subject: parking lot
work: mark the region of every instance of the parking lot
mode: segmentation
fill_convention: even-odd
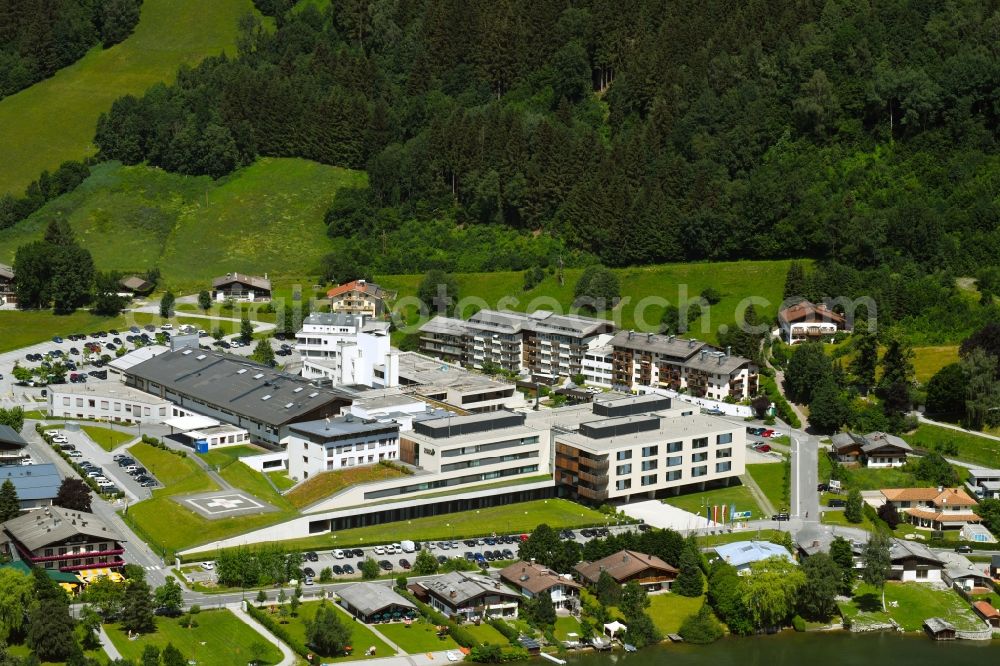
[[[106,451],[94,443],[81,431],[63,430],[59,431],[74,448],[82,455],[70,459],[78,465],[89,462],[101,469],[101,474],[110,480],[116,487],[124,492],[129,501],[133,502],[148,498],[158,485],[144,488],[137,481],[135,477],[131,475],[113,459],[116,454]]]

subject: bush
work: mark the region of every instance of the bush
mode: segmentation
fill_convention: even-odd
[[[702,644],[710,644],[720,639],[723,635],[723,629],[707,604],[703,604],[698,612],[685,618],[678,632],[687,643]]]
[[[806,629],[806,623],[804,619],[799,615],[795,615],[792,619],[792,623],[793,629],[797,632],[804,632]]]
[[[247,613],[260,623],[278,638],[286,643],[297,653],[304,658],[309,658],[311,651],[304,644],[299,642],[292,637],[285,627],[274,621],[269,613],[257,608],[250,604],[247,604]]]

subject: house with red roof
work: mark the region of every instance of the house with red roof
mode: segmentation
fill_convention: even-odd
[[[363,279],[359,279],[330,289],[327,293],[331,306],[331,312],[356,315],[367,315],[371,317],[380,317],[389,311],[388,302],[396,298],[396,292],[387,290],[376,284]]]

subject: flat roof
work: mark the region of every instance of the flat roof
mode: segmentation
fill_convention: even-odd
[[[54,499],[57,494],[62,481],[55,464],[47,463],[45,464],[23,465],[10,465],[0,466],[0,484],[10,479],[16,489],[19,500]]]
[[[398,372],[401,382],[428,388],[422,393],[427,393],[433,390],[454,390],[462,392],[483,392],[493,390],[513,390],[514,384],[498,382],[482,374],[472,372],[462,367],[413,352],[402,352],[398,355],[399,359]]]
[[[220,421],[206,416],[198,415],[191,415],[187,416],[181,416],[171,417],[163,421],[163,425],[180,430],[184,432],[214,427],[219,425]]]
[[[743,429],[720,418],[702,414],[692,414],[685,416],[667,416],[659,413],[648,415],[637,415],[612,419],[592,419],[581,424],[578,429],[565,432],[556,432],[555,437],[556,441],[594,452],[605,452],[628,446],[657,443],[674,438],[694,437],[728,431],[736,432]],[[643,429],[647,423],[654,419],[658,419],[658,426]],[[588,436],[585,432],[591,432],[599,436]]]
[[[97,398],[115,399],[149,403],[167,403],[165,399],[123,384],[119,381],[107,380],[108,381],[90,382],[79,384],[62,384],[49,387],[50,393],[55,394],[86,395]]]
[[[387,422],[374,419],[363,419],[350,415],[310,421],[297,423],[289,427],[291,432],[302,435],[314,441],[331,441],[337,439],[370,433],[390,432],[399,430],[399,424],[394,421]]]
[[[158,345],[154,344],[141,347],[112,360],[107,364],[111,367],[123,371],[160,354],[167,352],[170,348],[164,345]]]
[[[277,426],[292,422],[323,407],[351,401],[350,394],[333,389],[316,387],[305,379],[238,357],[211,350],[183,349],[164,353],[126,370],[128,376],[160,385],[166,390],[228,410],[259,422]]]

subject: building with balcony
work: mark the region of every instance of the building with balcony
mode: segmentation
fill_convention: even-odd
[[[304,319],[301,330],[296,333],[296,348],[302,359],[302,376],[308,379],[326,379],[337,385],[355,385],[385,388],[396,386],[398,382],[398,353],[390,348],[389,322],[374,321],[363,315],[336,313],[312,313]]]
[[[596,338],[615,329],[611,321],[577,315],[559,315],[547,310],[539,310],[528,314],[508,311],[482,310],[465,321],[452,318],[436,317],[420,328],[420,348],[423,353],[457,363],[479,367],[491,363],[511,372],[530,375],[542,380],[581,373],[584,354]]]
[[[778,316],[778,322],[783,341],[789,344],[794,344],[811,340],[820,340],[832,338],[838,331],[849,330],[846,318],[830,309],[824,304],[816,304],[803,300],[780,309]]]
[[[51,570],[72,571],[94,568],[118,568],[124,566],[122,538],[117,532],[92,513],[71,510],[55,506],[48,506],[28,513],[3,523],[2,528],[9,541],[10,555],[23,561],[29,565]]]
[[[578,423],[565,423],[553,425],[554,473],[559,492],[573,499],[596,504],[659,498],[717,485],[727,485],[745,471],[745,430],[722,419],[672,408],[670,398],[648,394],[639,396],[612,396],[593,403],[593,419],[577,418]]]
[[[492,618],[517,619],[520,595],[506,587],[499,581],[483,575],[460,572],[450,572],[426,581],[415,583],[411,590],[415,592],[417,597],[437,610],[450,617],[466,621],[484,620]]]
[[[8,425],[0,424],[0,465],[20,465],[22,460],[29,457],[27,441],[18,432]]]
[[[228,274],[213,279],[211,295],[213,300],[220,302],[229,300],[241,302],[270,301],[272,292],[272,285],[266,274],[262,277],[235,273],[226,273]]]
[[[886,502],[892,504],[903,518],[916,526],[935,530],[954,529],[961,529],[969,523],[980,523],[982,519],[973,510],[978,503],[961,488],[910,488],[884,489],[880,491]]]
[[[591,384],[628,391],[656,388],[668,389],[715,400],[724,400],[729,397],[740,400],[752,397],[758,391],[758,369],[750,359],[731,355],[730,350],[715,349],[698,340],[680,338],[676,336],[620,330],[606,342],[587,351],[583,363],[583,374]]]
[[[533,598],[540,594],[548,594],[555,608],[563,608],[570,609],[578,606],[579,594],[581,585],[574,580],[570,574],[561,574],[535,562],[528,562],[518,561],[506,567],[499,572],[501,580],[520,592],[525,598]]]
[[[834,435],[831,440],[831,456],[840,463],[854,463],[873,468],[900,467],[906,464],[908,455],[912,453],[912,447],[898,436],[882,432],[873,432],[866,435],[858,435],[854,433],[845,432]]]
[[[396,292],[385,290],[377,284],[362,279],[346,283],[330,289],[327,293],[330,303],[331,312],[341,314],[349,314],[358,316],[381,317],[387,314],[389,309],[388,302],[396,298]]]
[[[575,570],[580,579],[588,585],[596,585],[602,573],[607,573],[621,585],[634,581],[648,591],[654,591],[669,588],[679,573],[677,569],[656,556],[629,550],[621,550],[602,559],[592,562],[583,562],[575,566]]]
[[[15,273],[12,267],[4,264],[0,264],[0,305],[11,304],[16,304]]]
[[[396,460],[399,456],[399,423],[389,420],[362,419],[350,414],[337,418],[293,424],[289,428],[289,435],[282,441],[288,453],[288,468],[290,477],[296,480],[303,480],[320,472],[374,464],[387,460]]]

